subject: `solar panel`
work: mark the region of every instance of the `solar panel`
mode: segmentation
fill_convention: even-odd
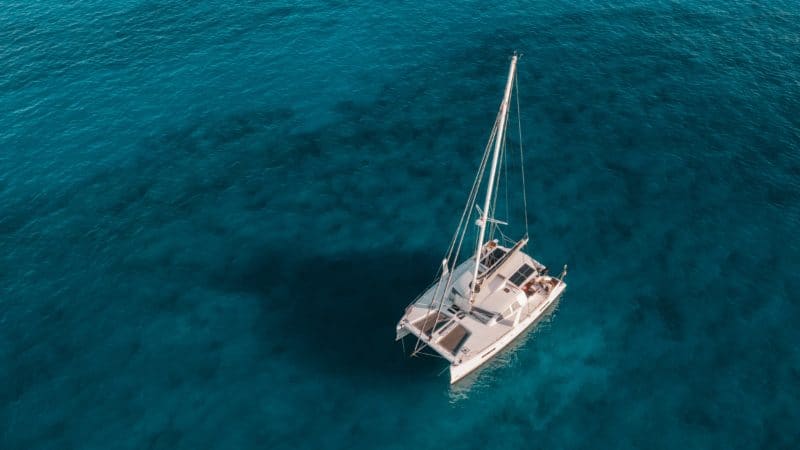
[[[518,287],[534,272],[533,268],[527,264],[523,264],[509,279],[511,283],[512,283]]]

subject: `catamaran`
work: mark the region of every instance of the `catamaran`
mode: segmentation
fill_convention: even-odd
[[[525,235],[516,242],[505,236],[499,227],[508,223],[495,218],[501,161],[507,161],[506,129],[512,92],[516,86],[516,73],[518,58],[516,52],[512,57],[502,102],[462,216],[435,281],[407,307],[396,328],[397,341],[411,334],[417,338],[411,355],[428,354],[425,349],[431,349],[449,362],[450,382],[454,383],[490,360],[537,320],[562,294],[565,289],[566,264],[559,276],[549,276],[547,267],[522,251],[529,242],[528,232],[527,201],[525,194],[524,171],[518,95],[516,100],[519,129],[520,163],[525,220]],[[478,235],[474,254],[459,264],[459,256],[474,209],[477,214]],[[485,188],[485,201],[482,209],[475,204],[484,182],[487,163],[489,170]]]

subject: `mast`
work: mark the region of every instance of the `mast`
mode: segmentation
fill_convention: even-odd
[[[481,253],[485,236],[486,224],[489,220],[488,216],[490,208],[495,181],[499,156],[505,131],[511,92],[516,71],[518,56],[515,52],[511,59],[510,68],[502,102],[500,107],[498,128],[495,137],[494,148],[491,165],[484,206],[480,217],[477,222],[479,229],[479,236],[476,250],[475,261],[475,266],[471,288],[470,305],[474,302],[475,295],[479,290],[477,282]]]

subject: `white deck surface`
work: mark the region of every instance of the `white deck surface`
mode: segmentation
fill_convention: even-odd
[[[482,267],[479,274],[491,273],[481,284],[482,288],[476,295],[471,310],[468,299],[474,266],[474,258],[465,261],[454,270],[451,292],[443,294],[444,283],[436,283],[426,290],[408,309],[398,325],[398,339],[408,333],[417,336],[431,348],[452,363],[451,375],[458,365],[470,366],[470,371],[487,361],[533,322],[563,291],[565,284],[560,280],[541,273],[543,266],[518,249],[491,270]],[[517,286],[511,282],[512,276],[525,264],[535,269]],[[522,288],[531,283],[527,292]],[[477,357],[482,361],[472,361]]]

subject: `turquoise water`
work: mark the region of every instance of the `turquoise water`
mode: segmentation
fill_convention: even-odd
[[[800,444],[800,277],[800,6],[794,1],[536,1],[490,6],[482,2],[415,2],[95,1],[4,2],[0,18],[0,449],[397,448],[797,448]],[[491,367],[451,389],[440,361],[405,357],[394,339],[394,325],[406,304],[430,282],[455,226],[499,103],[511,51],[524,52],[518,70],[534,254],[552,267],[570,264],[569,289],[553,314]]]

